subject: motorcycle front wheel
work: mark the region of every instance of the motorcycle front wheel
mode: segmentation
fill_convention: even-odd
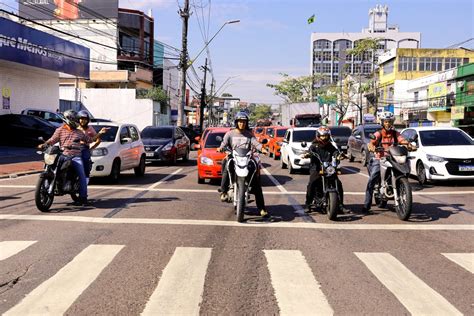
[[[336,220],[338,211],[338,196],[337,192],[329,192],[327,198],[328,199],[327,204],[327,215],[329,219],[329,220],[333,221]]]
[[[412,209],[412,193],[411,188],[409,184],[408,179],[404,178],[400,178],[397,182],[398,201],[398,205],[396,208],[396,212],[399,219],[406,221],[410,217]]]
[[[245,196],[246,192],[245,187],[245,178],[238,177],[237,180],[237,204],[236,202],[237,209],[236,207],[237,221],[239,222],[243,222],[244,217],[245,203]]]
[[[48,212],[53,202],[54,198],[54,194],[49,194],[48,191],[49,183],[49,179],[45,177],[40,177],[38,180],[36,187],[35,194],[35,203],[38,209],[42,212]]]

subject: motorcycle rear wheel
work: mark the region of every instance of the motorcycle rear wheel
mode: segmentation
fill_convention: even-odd
[[[398,201],[398,206],[396,206],[396,212],[399,219],[405,221],[410,217],[412,209],[412,193],[411,188],[409,184],[408,179],[404,178],[400,178],[397,183]]]
[[[47,184],[49,179],[45,177],[40,177],[38,180],[36,187],[35,194],[35,203],[38,209],[42,212],[49,212],[49,210],[53,202],[54,198],[54,194],[49,194],[48,192],[48,188]]]
[[[245,196],[246,192],[245,187],[245,178],[240,178],[240,176],[237,180],[237,209],[236,207],[237,221],[239,222],[243,222],[244,218],[245,202]]]
[[[327,200],[328,198],[327,205],[327,215],[329,220],[333,221],[337,219],[338,207],[338,196],[337,192],[329,192],[328,195]]]

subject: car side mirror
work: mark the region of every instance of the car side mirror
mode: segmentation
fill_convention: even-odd
[[[268,139],[265,138],[261,140],[262,145],[263,144],[267,144],[268,143]]]
[[[127,144],[132,142],[132,139],[128,137],[125,137],[121,139],[121,144]]]
[[[39,139],[37,140],[44,142],[44,138],[41,136],[37,138]]]
[[[358,135],[355,135],[356,140],[357,139],[361,139],[361,135],[360,134],[356,134]]]
[[[301,144],[301,147],[306,148],[307,146],[306,140],[305,142],[304,140]]]

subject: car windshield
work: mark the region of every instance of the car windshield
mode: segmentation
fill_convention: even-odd
[[[347,137],[349,137],[351,135],[351,131],[350,128],[330,128],[330,129],[332,136]]]
[[[311,142],[314,140],[316,131],[314,130],[299,130],[295,131],[294,130],[293,141],[296,142],[303,142],[303,141],[307,142]]]
[[[276,133],[276,136],[279,137],[284,137],[285,134],[287,129],[278,129]]]
[[[171,139],[173,134],[173,133],[171,128],[145,128],[142,132],[141,136],[142,138],[163,139]]]
[[[474,145],[474,142],[465,134],[459,130],[430,130],[426,131],[420,131],[421,142],[423,146],[444,146],[467,145]]]
[[[274,129],[272,128],[267,128],[266,130],[266,134],[271,137],[273,137]]]
[[[373,127],[369,128],[364,128],[364,129],[365,138],[370,138],[370,134],[373,134],[380,129],[382,128],[380,127],[381,128],[376,127]]]
[[[114,142],[115,140],[118,129],[119,128],[115,126],[99,125],[94,125],[92,126],[96,132],[98,132],[104,127],[109,129],[105,134],[100,137],[102,138],[100,138],[102,142]]]
[[[220,141],[216,140],[219,135],[222,139],[223,138],[225,133],[224,132],[220,132],[218,133],[211,133],[207,136],[205,146],[205,148],[218,148],[220,145],[222,140]]]
[[[263,129],[263,127],[257,127],[256,129],[255,127],[254,133],[258,134],[262,133]]]

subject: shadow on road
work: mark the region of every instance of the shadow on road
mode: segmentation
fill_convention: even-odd
[[[158,182],[164,178],[169,175],[169,173],[163,174],[159,174],[156,173],[152,174],[146,174],[142,177],[137,177],[133,174],[121,174],[119,180],[117,184],[112,183],[109,179],[105,178],[91,178],[90,183],[92,185],[115,185],[119,186],[124,185],[150,185]],[[186,177],[186,175],[181,174],[177,174],[169,178],[168,178],[166,182],[175,181],[180,179]]]

